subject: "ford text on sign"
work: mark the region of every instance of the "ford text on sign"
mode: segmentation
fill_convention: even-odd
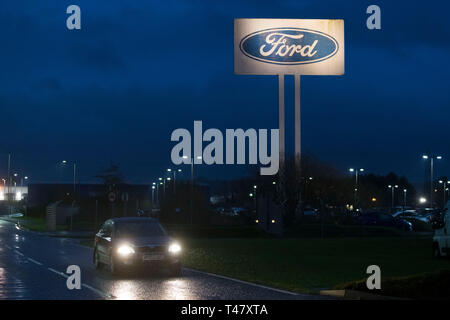
[[[281,74],[327,75],[344,75],[344,20],[308,20],[286,19],[235,19],[234,28],[234,60],[236,74],[266,74],[270,75]]]

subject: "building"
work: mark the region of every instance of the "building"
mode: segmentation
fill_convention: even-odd
[[[9,186],[11,187],[5,186],[0,186],[0,201],[20,201],[26,199],[28,194],[28,186]]]
[[[121,184],[111,188],[103,184],[77,184],[74,191],[74,184],[68,184],[34,183],[28,185],[28,195],[27,199],[28,206],[46,206],[50,203],[52,203],[74,195],[75,193],[75,198],[80,201],[94,199],[103,199],[107,201],[109,193],[113,192],[115,197],[114,202],[138,202],[142,205],[145,203],[151,202],[151,190],[149,185],[141,185]]]

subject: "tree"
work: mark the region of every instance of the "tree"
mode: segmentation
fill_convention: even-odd
[[[111,186],[118,185],[122,183],[123,183],[123,177],[118,168],[118,165],[111,163],[110,167],[109,167],[98,174],[94,177],[101,179],[106,186]]]

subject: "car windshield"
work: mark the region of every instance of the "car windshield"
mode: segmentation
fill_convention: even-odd
[[[158,222],[128,222],[122,223],[117,224],[116,231],[116,235],[121,238],[124,237],[147,237],[162,236],[166,235],[166,232]]]

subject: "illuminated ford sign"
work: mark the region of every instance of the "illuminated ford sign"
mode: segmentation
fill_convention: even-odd
[[[256,32],[248,35],[241,40],[240,45],[240,50],[248,57],[256,60],[268,63],[289,65],[313,63],[328,59],[337,53],[339,46],[336,40],[331,36],[321,32],[299,28],[274,28]]]
[[[236,74],[271,75],[287,74],[310,75],[342,75],[345,71],[344,20],[339,19],[234,19],[234,69]]]

